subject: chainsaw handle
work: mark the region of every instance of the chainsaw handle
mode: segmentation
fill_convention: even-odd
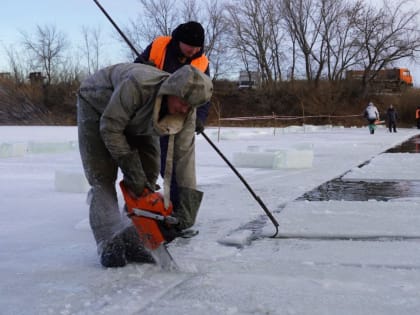
[[[152,212],[145,210],[136,208],[132,208],[132,213],[128,215],[130,217],[135,216],[149,218],[166,223],[171,225],[175,225],[179,223],[179,219],[170,215],[165,216],[163,215]]]
[[[145,187],[140,196],[138,196],[125,185],[123,180],[121,180],[119,184],[122,192],[125,198],[127,196],[134,200],[138,199],[139,198],[144,197],[149,194],[153,192],[153,191],[146,187]]]

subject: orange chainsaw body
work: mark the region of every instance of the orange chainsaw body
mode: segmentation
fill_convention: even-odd
[[[122,181],[121,180],[120,185],[125,201],[127,212],[137,230],[140,238],[147,249],[154,250],[158,248],[161,244],[165,243],[165,239],[159,227],[159,222],[152,218],[136,215],[136,211],[137,209],[149,212],[152,214],[159,215],[163,217],[171,216],[173,209],[172,203],[169,204],[168,208],[165,208],[162,194],[158,192],[152,192],[146,188],[145,190],[139,198],[134,198],[129,194]],[[163,221],[161,224],[165,224]]]

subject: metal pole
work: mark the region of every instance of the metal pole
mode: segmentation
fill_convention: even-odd
[[[141,60],[139,60],[143,63],[144,61],[140,54],[133,45],[130,41],[121,30],[109,15],[106,11],[97,0],[93,0],[95,3],[108,19],[115,28],[119,33],[132,50]]]

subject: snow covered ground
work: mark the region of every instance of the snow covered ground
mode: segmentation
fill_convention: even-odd
[[[373,136],[369,134],[367,128],[340,128],[307,126],[281,129],[223,128],[218,142],[217,129],[207,129],[206,133],[230,161],[236,152],[266,152],[302,149],[313,152],[312,168],[237,168],[281,224],[279,235],[274,239],[269,237],[275,230],[261,208],[225,163],[201,136],[197,136],[197,164],[199,188],[206,193],[196,224],[201,233],[193,238],[176,240],[167,247],[181,268],[180,272],[163,272],[155,265],[130,264],[124,268],[104,269],[99,264],[93,239],[88,224],[88,211],[85,193],[57,192],[55,186],[55,171],[70,169],[82,171],[77,147],[77,130],[73,127],[0,127],[0,173],[0,314],[139,314],[143,315],[174,314],[192,315],[235,314],[342,314],[361,315],[420,314],[420,197],[395,199],[388,201],[330,201],[320,202],[294,201],[297,197],[325,182],[347,172],[346,180],[384,180],[399,179],[420,181],[420,154],[380,154],[386,150],[419,133],[417,129],[401,129],[391,134],[381,127]],[[264,237],[252,240],[251,231],[245,228],[260,223],[265,222],[259,231]],[[25,154],[17,147],[14,156],[12,151],[16,143],[27,145]],[[373,160],[363,168],[356,167],[369,160]]]

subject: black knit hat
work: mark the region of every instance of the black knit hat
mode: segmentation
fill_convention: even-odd
[[[176,40],[184,43],[191,46],[200,47],[204,46],[204,30],[200,23],[194,21],[190,21],[179,25],[172,33],[172,37]]]

